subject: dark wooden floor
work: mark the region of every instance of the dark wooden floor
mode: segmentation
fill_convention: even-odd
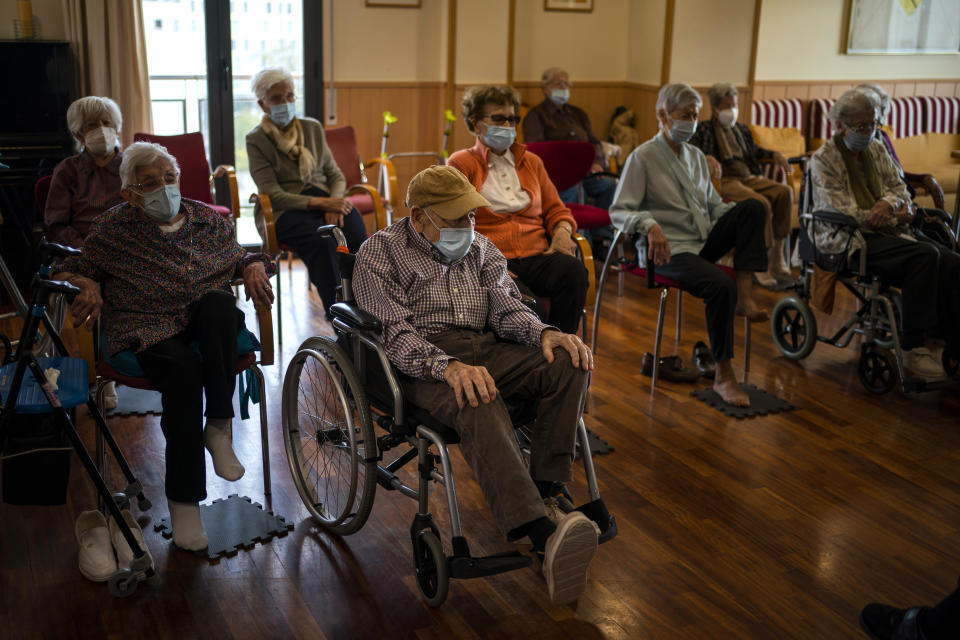
[[[415,503],[394,493],[379,492],[368,525],[344,540],[327,534],[308,518],[286,469],[280,425],[279,388],[285,366],[301,338],[331,330],[319,320],[317,296],[307,297],[302,265],[290,277],[283,266],[285,347],[277,365],[267,369],[274,493],[272,501],[263,501],[256,420],[235,427],[247,475],[235,484],[220,480],[208,465],[210,499],[238,492],[261,502],[297,525],[289,535],[213,563],[177,549],[150,526],[167,513],[162,488],[163,439],[156,418],[122,418],[111,422],[155,504],[150,512],[138,515],[162,580],[123,600],[110,597],[105,585],[89,583],[77,572],[73,522],[77,513],[94,505],[88,478],[75,466],[66,507],[29,508],[0,505],[0,635],[6,638],[319,638],[677,638],[824,639],[864,637],[856,626],[859,609],[867,602],[932,603],[954,587],[960,568],[960,444],[958,395],[945,392],[906,397],[897,391],[878,397],[863,390],[857,380],[855,351],[821,345],[801,364],[778,357],[766,325],[755,329],[750,381],[797,405],[794,412],[745,420],[733,419],[689,397],[694,386],[666,382],[652,395],[638,361],[652,347],[657,297],[632,278],[622,299],[611,282],[603,307],[598,368],[593,380],[588,426],[617,449],[595,459],[605,500],[618,519],[620,536],[599,549],[585,594],[574,607],[551,607],[541,579],[529,569],[482,580],[454,582],[446,605],[434,610],[421,603],[414,583],[408,529]],[[475,551],[492,552],[510,547],[499,535],[461,458],[456,454],[462,513]],[[680,352],[687,357],[695,340],[704,338],[701,304],[688,297]],[[585,497],[583,474],[578,471],[574,494]],[[91,421],[85,418],[80,429],[91,442]],[[764,292],[763,298],[771,307],[779,294]]]

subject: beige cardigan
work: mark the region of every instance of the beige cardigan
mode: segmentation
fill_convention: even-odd
[[[280,150],[259,124],[245,137],[250,172],[259,192],[267,194],[273,206],[276,220],[287,210],[306,210],[311,196],[300,194],[305,189],[313,185],[326,192],[332,197],[344,197],[346,182],[326,143],[322,125],[314,118],[302,117],[300,120],[304,136],[304,144],[317,159],[317,165],[308,183],[303,183],[300,178],[298,161]]]

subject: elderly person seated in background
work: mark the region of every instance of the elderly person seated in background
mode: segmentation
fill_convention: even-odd
[[[810,168],[814,209],[843,213],[856,219],[861,226],[851,245],[851,253],[866,248],[868,272],[879,275],[884,284],[898,287],[902,290],[903,312],[900,343],[905,353],[905,365],[913,374],[924,377],[940,377],[945,374],[938,355],[925,345],[925,338],[936,335],[947,339],[951,353],[957,355],[960,327],[960,256],[931,242],[917,240],[909,227],[915,214],[910,195],[891,156],[876,134],[879,114],[876,100],[855,88],[844,93],[828,112],[835,134],[811,156]],[[815,233],[818,246],[825,247],[838,242],[838,233],[831,225],[819,224]]]
[[[596,148],[596,155],[591,172],[601,172],[608,168],[602,144],[593,131],[587,114],[581,109],[568,103],[572,86],[567,72],[561,68],[552,67],[542,72],[541,86],[545,99],[529,111],[522,121],[524,140],[528,142],[551,141],[588,141]],[[616,187],[616,181],[606,176],[589,176],[583,180],[583,188],[587,196],[593,198],[595,206],[609,210]],[[558,194],[563,202],[579,202],[579,196],[576,186]]]
[[[88,96],[74,101],[68,108],[66,117],[69,130],[74,139],[78,154],[62,160],[55,168],[43,213],[47,240],[79,248],[92,225],[104,211],[123,201],[120,191],[121,183],[119,172],[122,157],[118,135],[122,126],[122,117],[118,105],[108,97]]]
[[[177,161],[160,145],[142,142],[128,146],[120,167],[124,203],[106,212],[91,228],[80,256],[67,258],[56,277],[70,281],[81,289],[70,310],[90,327],[101,312],[109,354],[131,349],[149,381],[162,393],[161,427],[166,438],[166,494],[169,502],[174,543],[184,549],[199,550],[208,546],[198,504],[206,497],[204,446],[210,451],[217,475],[229,480],[239,479],[245,470],[232,451],[232,404],[237,356],[237,336],[243,320],[231,290],[231,279],[242,275],[247,295],[258,305],[271,305],[273,296],[266,271],[275,267],[264,254],[247,254],[235,241],[231,223],[202,203],[180,198]],[[199,355],[190,347],[191,342],[199,342]]]
[[[706,158],[698,148],[687,143],[697,127],[697,120],[702,102],[698,93],[687,84],[673,83],[661,88],[655,105],[660,130],[654,138],[641,145],[628,156],[611,211],[614,224],[627,233],[639,233],[647,236],[646,261],[655,263],[657,272],[677,281],[684,289],[706,301],[707,328],[716,365],[714,390],[730,405],[749,406],[749,398],[738,384],[732,368],[734,314],[745,315],[753,322],[768,320],[769,315],[757,305],[752,292],[753,274],[767,269],[767,254],[763,236],[766,212],[759,200],[749,198],[737,204],[724,203],[712,184]],[[733,248],[736,283],[714,263]],[[644,246],[638,243],[642,263]]]
[[[944,209],[944,192],[932,174],[919,174],[905,171],[902,166],[889,136],[882,128],[877,128],[877,136],[883,143],[901,175],[912,197],[916,197],[916,187],[923,187],[930,195],[934,202],[934,206],[938,209]],[[877,84],[868,82],[859,84],[855,89],[865,93],[876,101],[879,112],[879,120],[880,126],[887,122],[891,107],[891,97]]]
[[[782,153],[761,148],[754,143],[751,132],[747,126],[738,122],[738,91],[731,83],[716,83],[707,91],[711,107],[711,120],[700,123],[690,141],[705,154],[711,177],[720,180],[719,194],[722,198],[737,202],[750,198],[756,199],[764,205],[767,217],[765,236],[768,253],[768,271],[756,275],[758,283],[769,288],[782,289],[793,285],[794,281],[790,274],[785,253],[785,241],[791,230],[791,219],[793,203],[793,190],[790,186],[762,177],[759,160],[770,159],[787,173],[792,173],[792,169]]]
[[[426,169],[410,180],[406,200],[412,215],[373,235],[357,255],[353,284],[358,305],[382,322],[384,347],[392,364],[406,376],[402,384],[407,398],[453,428],[461,437],[460,447],[477,480],[501,531],[512,539],[530,538],[536,550],[544,554],[543,573],[551,600],[558,604],[575,600],[584,590],[588,565],[597,549],[598,528],[580,512],[560,513],[555,501],[571,478],[577,425],[582,411],[593,360],[590,350],[576,337],[544,324],[521,301],[519,292],[507,273],[507,260],[487,238],[474,233],[474,213],[489,204],[461,173],[446,165]],[[505,401],[539,399],[529,469],[520,456]]]
[[[344,197],[346,182],[327,145],[321,123],[313,118],[299,117],[295,114],[293,77],[282,68],[264,68],[253,77],[251,87],[264,114],[261,123],[245,136],[250,173],[259,191],[269,196],[273,207],[278,242],[293,248],[307,266],[310,281],[317,289],[329,317],[330,306],[335,302],[335,292],[340,279],[335,240],[331,237],[321,237],[315,232],[318,227],[327,224],[335,224],[341,227],[346,237],[350,251],[355,252],[366,238],[366,229],[361,215]],[[258,227],[262,229],[262,215],[257,208]]]
[[[568,208],[562,203],[539,158],[515,142],[519,96],[511,87],[477,86],[467,90],[462,100],[463,117],[470,132],[476,134],[476,143],[473,147],[455,152],[447,163],[461,171],[490,204],[478,208],[476,214],[476,230],[488,237],[507,258],[509,270],[516,275],[521,292],[550,298],[548,322],[566,333],[576,332],[582,316],[588,283],[588,273],[576,254],[576,245],[572,238],[576,223]]]

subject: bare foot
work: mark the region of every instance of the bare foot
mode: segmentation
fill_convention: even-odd
[[[735,308],[735,314],[741,316],[746,316],[750,322],[763,322],[769,320],[769,314],[766,310],[762,309],[754,303],[756,302],[751,301],[747,303],[738,303]]]
[[[727,378],[721,379],[718,377],[715,381],[713,387],[714,391],[728,404],[733,406],[750,407],[749,396],[744,392],[735,378]]]

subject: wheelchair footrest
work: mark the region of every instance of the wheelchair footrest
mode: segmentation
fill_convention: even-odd
[[[453,556],[448,559],[450,576],[454,578],[465,579],[489,576],[531,566],[532,561],[530,557],[518,551],[508,551],[497,554],[477,558],[466,556]]]
[[[587,503],[576,508],[576,510],[582,512],[600,528],[600,535],[598,540],[601,544],[615,538],[618,532],[615,517],[609,513],[602,499],[598,499]]]

